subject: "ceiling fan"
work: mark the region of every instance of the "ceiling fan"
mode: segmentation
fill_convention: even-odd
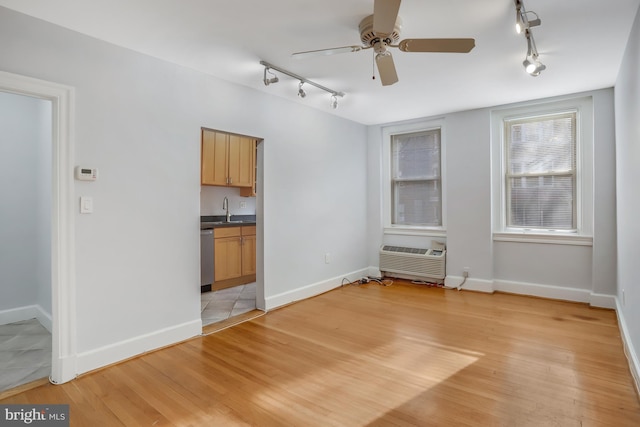
[[[374,0],[374,13],[360,21],[359,28],[362,45],[356,45],[308,51],[294,53],[292,57],[299,58],[320,55],[329,55],[347,52],[354,52],[373,48],[376,54],[375,59],[382,85],[387,86],[399,82],[393,59],[387,48],[397,48],[404,52],[412,52],[469,53],[475,46],[475,40],[471,38],[405,39],[399,42],[402,22],[398,14],[401,0]]]

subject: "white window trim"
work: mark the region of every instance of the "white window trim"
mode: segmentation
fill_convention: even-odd
[[[592,246],[593,237],[593,137],[593,101],[591,97],[582,97],[578,98],[566,98],[560,100],[492,110],[492,170],[493,240],[517,242],[559,244]],[[576,136],[577,140],[576,153],[576,210],[577,232],[529,229],[524,230],[506,227],[506,191],[503,178],[505,170],[504,153],[505,146],[504,135],[504,120],[517,118],[566,112],[572,110],[577,112],[576,125]]]
[[[410,123],[387,126],[382,128],[382,154],[383,200],[383,230],[384,234],[440,237],[446,237],[446,208],[447,204],[446,191],[446,133],[444,124],[445,120],[441,119],[423,120]],[[391,222],[391,206],[392,202],[391,193],[391,137],[394,135],[433,130],[440,129],[440,143],[441,167],[440,171],[442,198],[442,226],[437,227],[431,226],[421,226],[393,225]]]

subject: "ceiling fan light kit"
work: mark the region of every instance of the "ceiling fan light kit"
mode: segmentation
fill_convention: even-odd
[[[374,0],[374,13],[362,19],[359,25],[359,29],[362,46],[348,46],[300,52],[293,53],[294,58],[303,58],[311,56],[326,55],[372,49],[375,54],[375,61],[382,86],[392,85],[399,81],[392,55],[388,48],[397,48],[403,52],[427,53],[431,52],[446,53],[469,53],[475,46],[475,40],[471,38],[421,39],[407,39],[400,41],[400,37],[402,26],[402,21],[398,14],[400,8],[401,0]]]
[[[539,56],[531,28],[537,26],[541,25],[541,20],[535,12],[527,11],[522,0],[514,0],[516,8],[516,32],[519,34],[523,32],[527,41],[527,53],[522,65],[525,67],[525,71],[534,77],[540,75],[540,72],[546,69],[546,66],[539,61]],[[533,14],[536,19],[529,20],[529,14]]]

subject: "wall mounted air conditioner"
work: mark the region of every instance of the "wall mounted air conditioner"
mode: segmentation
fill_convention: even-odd
[[[380,270],[383,275],[394,277],[432,281],[439,283],[443,283],[445,276],[445,266],[446,250],[442,249],[422,249],[385,245],[380,248],[379,254],[380,256]]]

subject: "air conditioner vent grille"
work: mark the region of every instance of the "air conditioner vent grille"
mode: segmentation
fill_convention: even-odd
[[[446,250],[440,250],[412,248],[385,245],[380,248],[379,254],[380,258],[380,271],[387,275],[394,277],[414,277],[422,279],[434,280],[440,282],[445,278],[445,264]]]
[[[385,246],[387,245],[383,246],[383,251],[390,252],[407,253],[425,255],[428,251],[428,249],[410,248],[406,247],[392,246]]]

